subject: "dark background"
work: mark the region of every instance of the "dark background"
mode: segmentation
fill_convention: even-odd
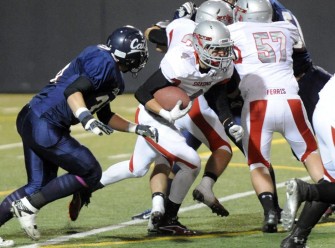
[[[176,8],[186,1],[168,0],[63,0],[0,0],[0,83],[0,93],[31,93],[39,91],[61,69],[86,46],[105,42],[109,34],[115,29],[124,25],[133,25],[143,30],[160,20],[171,19]],[[312,56],[314,63],[333,73],[335,69],[333,63],[335,56],[334,47],[335,43],[334,20],[335,0],[324,0],[319,4],[314,0],[282,0],[281,2],[295,14],[299,21],[303,31],[306,44]],[[153,44],[149,44],[150,57],[146,68],[141,71],[137,79],[132,78],[131,75],[125,75],[127,92],[132,92],[158,68],[162,54],[155,52]],[[198,5],[204,1],[193,1]]]

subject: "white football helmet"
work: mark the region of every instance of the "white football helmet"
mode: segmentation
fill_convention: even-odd
[[[193,35],[193,46],[199,57],[200,61],[209,67],[226,71],[234,58],[233,47],[233,42],[230,38],[230,33],[228,29],[222,22],[216,21],[203,21],[198,24],[194,30]]]
[[[267,0],[238,0],[236,4],[233,13],[234,11],[234,21],[237,22],[260,22],[267,23],[272,22],[273,10],[271,3]]]
[[[225,25],[229,25],[233,23],[233,11],[231,5],[223,1],[209,0],[202,3],[197,10],[197,12],[195,18],[195,22],[198,23],[208,20],[212,21],[217,20],[224,23]]]

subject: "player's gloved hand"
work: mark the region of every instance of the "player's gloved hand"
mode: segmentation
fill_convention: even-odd
[[[89,120],[88,120],[84,127],[86,131],[90,131],[95,134],[100,136],[104,133],[108,135],[112,133],[113,133],[114,130],[110,127],[107,125],[106,125],[98,120],[94,118],[93,118]]]
[[[244,128],[243,130],[242,126],[235,124],[233,120],[229,120],[224,123],[225,130],[228,130],[229,133],[235,140],[237,142],[241,141],[244,134]]]
[[[236,142],[238,142],[243,139],[242,138],[244,134],[244,130],[241,126],[234,124],[236,125],[232,125],[229,129],[229,132],[231,136],[233,136]]]
[[[173,19],[176,19],[180,18],[185,17],[189,19],[191,19],[195,16],[196,12],[196,4],[191,1],[187,1],[189,2],[186,2],[175,11]]]
[[[188,113],[192,106],[193,101],[190,101],[187,107],[183,109],[180,109],[182,102],[181,100],[178,100],[174,108],[170,111],[168,111],[164,109],[160,110],[159,115],[171,123],[174,123],[174,121],[182,117]]]
[[[142,125],[140,124],[136,126],[135,133],[144,137],[149,137],[155,141],[157,144],[158,140],[158,130],[155,128],[148,125]]]
[[[108,135],[112,133],[113,133],[114,130],[112,128],[105,124],[94,118],[90,111],[86,108],[79,108],[76,112],[75,114],[83,126],[86,131],[90,131],[95,134],[100,136],[104,133]]]

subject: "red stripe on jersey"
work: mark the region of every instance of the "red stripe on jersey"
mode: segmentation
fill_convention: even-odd
[[[334,146],[335,146],[335,130],[332,126],[331,129],[332,138]]]
[[[178,86],[181,82],[181,80],[174,78],[171,80],[174,84],[172,85]]]
[[[251,102],[250,103],[250,133],[248,145],[248,165],[254,164],[257,163],[262,163],[267,167],[271,166],[269,162],[265,160],[261,153],[261,145],[262,129],[264,122],[267,105],[267,100],[259,100]]]
[[[317,150],[317,144],[313,134],[309,128],[306,122],[303,112],[301,101],[298,99],[288,99],[288,103],[291,109],[295,123],[298,129],[306,144],[307,145],[306,150],[301,159],[302,163],[308,157],[310,153],[316,150]]]
[[[170,46],[172,39],[173,35],[173,31],[172,29],[169,33],[169,42],[168,46]]]
[[[200,107],[198,98],[196,98],[193,103],[192,107],[188,114],[194,123],[198,126],[205,136],[209,143],[210,149],[212,152],[223,146],[226,146],[231,150],[230,144],[221,138],[216,131],[206,120],[203,116],[200,110]]]
[[[195,50],[194,53],[194,55],[196,60],[195,63],[198,64],[199,64],[200,59],[198,54]]]
[[[137,123],[139,123],[138,118],[140,109],[138,108],[137,107],[135,114],[135,123],[139,124]]]
[[[324,169],[324,172],[327,177],[332,181],[330,182],[335,182],[335,179],[330,175],[326,169]],[[331,128],[331,132],[332,136],[333,144],[335,147],[335,130],[332,126]]]

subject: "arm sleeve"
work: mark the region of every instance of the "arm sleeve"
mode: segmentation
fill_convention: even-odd
[[[231,111],[230,113],[229,105],[227,97],[227,85],[225,84],[219,84],[215,85],[208,91],[204,95],[208,103],[209,107],[213,109],[214,111],[218,116],[221,123],[225,121],[227,118],[231,118],[232,116]]]
[[[167,40],[166,31],[167,30],[159,28],[161,29],[152,29],[149,33],[148,37],[149,41],[155,44],[157,44],[163,46],[167,46]]]
[[[228,95],[232,93],[237,90],[238,87],[240,82],[240,77],[236,69],[237,68],[234,68],[233,75],[232,75],[230,80],[227,84],[227,93]]]
[[[239,91],[238,87],[240,80],[239,74],[238,73],[234,67],[234,71],[232,76],[229,82],[225,84],[218,84],[211,87],[209,91],[205,93],[205,97],[209,105],[215,112],[218,116],[221,122],[223,122],[229,118],[232,118],[232,114],[231,110],[230,103],[233,99],[230,99],[230,95],[234,95],[236,91]]]
[[[96,113],[99,120],[106,125],[108,125],[109,122],[112,117],[115,113],[111,111],[110,106],[111,105],[107,104]]]
[[[81,76],[79,77],[65,89],[64,94],[64,95],[66,99],[71,95],[76,92],[81,92],[84,96],[86,95],[93,90],[93,86],[89,80],[85,77]]]
[[[154,98],[153,94],[158,90],[167,86],[171,85],[171,84],[164,76],[161,71],[161,69],[158,69],[152,76],[147,79],[145,83],[144,83],[139,87],[135,93],[135,98],[143,105],[144,105],[150,100]]]

